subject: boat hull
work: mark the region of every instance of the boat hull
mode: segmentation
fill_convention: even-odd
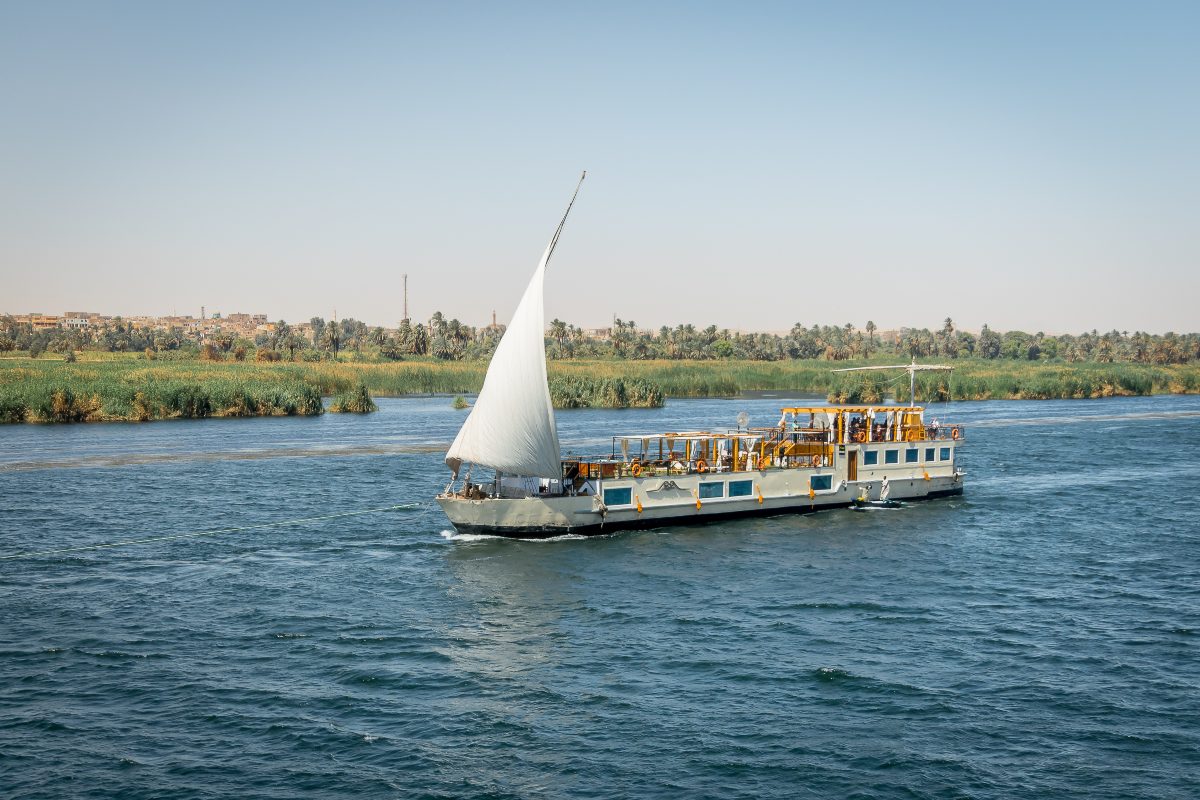
[[[536,497],[474,500],[449,496],[438,497],[438,502],[458,532],[526,539],[549,538],[566,535],[604,535],[620,531],[719,522],[743,518],[810,513],[822,510],[850,507],[869,481],[841,482],[818,494],[800,490],[818,470],[775,470],[764,472],[701,476],[652,477],[605,483],[607,489],[630,489],[631,504],[605,507],[594,497]],[[891,478],[891,499],[910,501],[959,495],[963,493],[962,473],[925,477],[920,475]],[[722,481],[754,480],[754,494],[742,497],[699,498],[699,484]],[[877,497],[879,480],[872,484]],[[661,489],[663,483],[671,484],[671,489]]]

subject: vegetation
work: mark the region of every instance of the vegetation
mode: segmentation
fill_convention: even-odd
[[[309,415],[321,413],[321,396],[337,397],[331,409],[359,412],[373,404],[372,397],[431,393],[461,395],[476,392],[482,384],[487,363],[424,360],[393,363],[207,361],[158,358],[148,362],[140,353],[119,357],[85,351],[73,365],[58,359],[7,358],[0,360],[0,422],[53,422],[187,418],[214,416]],[[829,362],[818,360],[770,362],[730,361],[568,361],[550,363],[550,393],[556,407],[658,407],[666,397],[734,396],[742,391],[763,390],[826,396],[832,402],[880,402],[889,397],[907,399],[907,375],[886,373],[831,373]],[[959,358],[952,373],[918,373],[917,400],[1088,398],[1109,396],[1200,392],[1200,363],[1156,366],[1125,363],[1032,362]],[[859,366],[882,360],[846,362],[837,366]]]
[[[1183,364],[1200,360],[1200,333],[1154,335],[1136,331],[1085,332],[1077,335],[992,331],[986,324],[978,334],[959,330],[948,317],[938,330],[907,328],[881,334],[872,320],[862,327],[794,324],[787,334],[741,333],[710,326],[679,325],[651,331],[638,328],[634,321],[615,320],[611,329],[589,332],[555,318],[549,325],[546,350],[551,360],[694,361],[840,361],[877,358],[922,358],[1081,363]],[[384,362],[408,360],[469,363],[489,359],[504,331],[503,325],[471,327],[437,312],[425,323],[402,320],[396,329],[387,330],[352,319],[328,322],[316,316],[299,328],[279,320],[250,340],[219,331],[200,334],[179,329],[159,330],[139,328],[117,317],[95,328],[38,331],[9,317],[0,317],[0,351],[65,353],[69,351],[144,352],[161,357],[165,353],[217,361],[246,359],[252,349],[257,360]]]
[[[983,330],[977,335],[961,331],[948,318],[940,330],[908,329],[884,336],[871,321],[863,328],[795,325],[787,335],[745,334],[686,325],[649,332],[617,319],[611,329],[593,335],[554,319],[547,341],[551,397],[557,407],[658,407],[666,397],[731,396],[743,391],[762,390],[821,395],[835,402],[880,402],[889,397],[907,398],[907,376],[888,373],[832,373],[831,368],[903,362],[912,357],[950,362],[955,372],[918,374],[917,400],[1082,398],[1200,391],[1200,334],[1091,333],[1059,336]],[[190,333],[138,329],[117,319],[95,329],[36,331],[7,317],[0,321],[0,422],[55,422],[322,413],[321,396],[335,397],[331,410],[364,413],[374,408],[372,397],[438,393],[460,396],[478,391],[503,327],[472,328],[437,312],[426,325],[405,320],[392,332],[351,320],[310,320],[311,339],[281,320],[253,341],[218,333],[200,341]]]
[[[916,396],[920,402],[956,400],[1015,399],[1080,399],[1165,393],[1194,393],[1200,390],[1200,364],[1154,367],[1136,364],[1082,363],[1073,364],[1053,363],[994,362],[982,360],[959,360],[953,373],[917,373]],[[877,403],[887,396],[907,400],[908,375],[882,376],[878,373],[850,373],[833,376],[827,395],[829,401],[843,403]]]
[[[579,375],[561,376],[549,378],[549,389],[552,402],[556,408],[585,408],[589,407],[622,408],[634,407],[657,408],[664,404],[664,395],[661,388],[647,380],[639,378],[629,380],[619,377],[598,379]]]
[[[377,406],[364,383],[359,383],[354,389],[339,396],[328,409],[333,413],[353,413],[362,414],[374,412],[378,410]]]
[[[463,396],[459,395],[453,399],[452,406],[454,409],[461,410],[469,408],[469,404]]]
[[[252,369],[239,373],[206,364],[183,363],[146,367],[133,360],[75,363],[21,360],[0,370],[0,422],[146,421],[155,419],[295,415],[317,415],[323,412],[320,392],[310,383],[283,375],[257,373]]]

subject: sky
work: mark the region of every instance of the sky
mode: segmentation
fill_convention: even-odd
[[[336,315],[392,327],[402,318],[402,275],[408,275],[410,317],[423,320],[437,310],[473,325],[509,318],[584,168],[589,172],[547,275],[546,314],[585,327],[607,326],[615,316],[648,328],[685,323],[762,331],[787,331],[794,323],[937,327],[949,316],[962,329],[1197,331],[1200,290],[1200,3],[1011,2],[703,3],[14,3],[0,0],[0,312],[85,310],[126,315],[255,312],[294,322]]]

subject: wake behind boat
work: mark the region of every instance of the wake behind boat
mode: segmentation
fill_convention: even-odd
[[[722,429],[614,435],[610,454],[562,459],[546,373],[543,294],[545,272],[579,190],[579,184],[491,360],[480,394],[445,458],[453,477],[437,500],[457,531],[523,538],[601,534],[620,530],[854,506],[890,508],[899,501],[962,494],[964,477],[956,454],[966,435],[962,426],[926,425],[923,408],[910,405],[783,407],[778,423],[771,427]],[[492,474],[486,483],[472,480],[472,472],[481,467]],[[911,372],[939,367],[914,364],[899,367]],[[463,464],[468,470],[456,489]]]

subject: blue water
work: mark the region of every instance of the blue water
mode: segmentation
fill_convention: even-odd
[[[0,428],[0,555],[279,521],[396,505],[393,511],[114,548],[0,561],[0,796],[25,798],[758,797],[1192,798],[1200,795],[1200,397],[1156,397],[1097,401],[963,403],[933,412],[968,425],[966,495],[867,515],[846,511],[543,543],[455,537],[431,497],[447,481],[440,455],[463,417],[445,398],[385,400],[376,416]],[[564,447],[608,450],[610,434],[730,424],[743,408],[757,425],[774,423],[781,398],[671,402],[661,411],[561,412]]]

